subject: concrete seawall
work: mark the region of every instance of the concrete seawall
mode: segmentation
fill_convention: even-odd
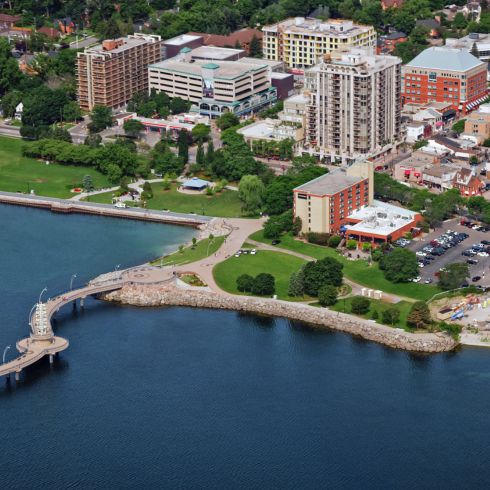
[[[265,298],[225,295],[214,292],[187,289],[183,290],[171,285],[133,285],[124,285],[121,290],[106,294],[102,298],[108,301],[137,306],[187,306],[191,307],[234,310],[280,317],[306,322],[318,327],[341,331],[394,348],[415,352],[433,353],[451,351],[459,344],[445,333],[411,333],[379,324],[350,315],[334,312],[327,309],[314,307],[299,303],[295,303]]]

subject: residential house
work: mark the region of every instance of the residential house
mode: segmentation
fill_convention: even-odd
[[[15,23],[21,21],[22,17],[21,16],[4,14],[0,13],[0,30],[9,29],[10,29],[15,26]]]
[[[458,189],[463,196],[470,196],[481,195],[485,190],[485,184],[475,173],[474,169],[466,168],[461,168],[456,174],[453,181],[453,187]]]
[[[408,36],[404,32],[396,31],[389,34],[380,36],[377,42],[376,49],[377,54],[391,54],[395,49],[397,44],[408,41]]]

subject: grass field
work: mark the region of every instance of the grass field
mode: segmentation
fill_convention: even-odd
[[[37,160],[22,156],[22,145],[29,144],[19,139],[4,137],[0,136],[0,190],[12,192],[22,192],[26,193],[33,189],[37,195],[65,198],[73,196],[69,189],[80,186],[85,175],[91,175],[96,188],[108,187],[109,184],[105,176],[93,169],[84,167],[66,166],[55,164],[47,165]]]
[[[270,273],[275,277],[276,293],[279,299],[294,300],[298,298],[290,298],[287,294],[289,280],[291,273],[298,271],[305,261],[299,258],[279,252],[267,251],[259,250],[256,255],[241,255],[238,257],[233,256],[223,262],[216,265],[213,270],[213,275],[215,280],[219,287],[228,292],[236,294],[243,294],[236,289],[236,281],[237,277],[243,274],[247,274],[255,276],[263,272]]]
[[[162,263],[162,258],[157,259],[150,264],[155,265],[177,265],[181,265],[197,261],[215,253],[220,248],[224,241],[225,236],[220,236],[213,239],[211,244],[209,238],[204,239],[197,242],[195,248],[191,246],[184,248],[182,252],[178,251],[164,257]]]
[[[411,303],[407,301],[401,301],[395,304],[389,303],[374,299],[370,299],[371,304],[369,312],[363,315],[356,315],[366,319],[371,319],[372,315],[375,310],[378,312],[378,317],[377,322],[382,324],[382,312],[391,307],[396,307],[400,312],[400,318],[398,323],[393,327],[399,327],[410,331],[414,330],[407,326],[406,319],[411,307]],[[353,314],[351,308],[352,297],[347,298],[338,300],[336,304],[328,307],[333,310]]]
[[[224,190],[220,193],[212,196],[208,196],[204,194],[191,195],[178,192],[174,184],[170,190],[165,191],[160,183],[153,183],[152,186],[154,197],[148,201],[148,208],[160,210],[167,209],[174,212],[193,213],[210,216],[223,217],[237,217],[241,216],[241,204],[238,198],[238,192],[228,190]],[[112,193],[105,193],[89,197],[91,202],[108,203],[112,203]]]
[[[302,242],[294,239],[291,235],[286,235],[281,237],[281,243],[277,244],[278,249],[283,248],[307,255],[316,259],[321,259],[325,257],[334,257],[345,265],[343,270],[345,277],[357,283],[370,288],[381,290],[385,292],[417,300],[427,300],[440,291],[438,287],[423,284],[411,283],[393,283],[385,279],[383,273],[375,262],[371,267],[365,260],[348,260],[338,253],[335,249]],[[253,234],[250,238],[254,240],[266,243],[271,244],[271,240],[264,238],[262,230]]]

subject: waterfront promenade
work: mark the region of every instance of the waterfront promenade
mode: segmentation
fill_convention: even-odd
[[[40,208],[60,213],[72,213],[87,214],[137,220],[189,226],[196,227],[206,224],[214,217],[164,211],[150,210],[142,208],[117,208],[112,205],[62,199],[17,193],[4,192],[0,192],[0,203],[6,204]]]

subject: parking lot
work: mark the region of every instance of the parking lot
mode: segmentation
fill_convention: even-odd
[[[456,245],[446,250],[444,254],[439,256],[434,256],[434,260],[420,269],[421,283],[430,280],[437,283],[437,278],[434,274],[448,264],[458,262],[465,262],[470,258],[478,263],[469,265],[470,277],[467,281],[470,285],[490,286],[490,257],[484,257],[476,255],[471,256],[465,256],[461,253],[470,248],[475,244],[481,243],[482,240],[490,240],[490,232],[485,232],[474,230],[460,224],[460,219],[455,219],[444,223],[444,225],[435,231],[424,236],[419,240],[415,240],[410,243],[407,248],[415,252],[418,252],[449,230],[459,233],[466,233],[469,237]],[[472,282],[470,279],[477,276],[481,277],[480,281]]]

